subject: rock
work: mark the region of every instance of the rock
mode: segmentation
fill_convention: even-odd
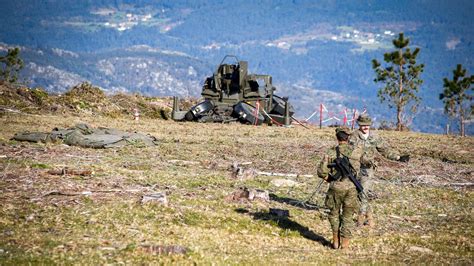
[[[230,169],[231,173],[231,177],[235,179],[246,180],[255,178],[257,176],[257,172],[255,169],[251,168],[245,169],[242,167],[240,166],[242,165],[235,162],[231,165]]]
[[[251,189],[250,191],[249,189],[249,194],[248,198],[249,200],[260,199],[265,201],[269,201],[270,200],[269,193],[268,191],[257,189]]]
[[[434,252],[430,249],[422,247],[415,246],[411,246],[409,249],[409,251],[413,252],[426,253],[432,253]]]
[[[299,183],[292,180],[286,179],[273,179],[270,183],[276,187],[291,187],[300,185]]]
[[[27,221],[33,221],[35,216],[33,215],[35,214],[32,214],[28,216],[24,219]]]
[[[14,234],[13,230],[9,229],[5,229],[3,232],[4,235],[7,236],[13,236]]]
[[[154,254],[159,255],[166,254],[164,255],[181,254],[186,254],[188,249],[182,246],[174,245],[165,246],[163,245],[143,245],[139,248],[145,251]]]
[[[250,201],[259,199],[261,200],[268,201],[270,200],[269,193],[268,191],[257,189],[249,189],[245,187],[241,188],[240,188],[227,196],[225,199],[228,201],[233,201],[250,200]]]
[[[235,191],[227,196],[226,196],[225,200],[230,201],[235,201],[248,200],[250,194],[248,189],[246,188],[240,188],[236,191]]]
[[[168,205],[168,201],[165,193],[161,192],[156,193],[147,195],[143,195],[141,201],[142,204],[147,203],[157,203],[162,204],[166,206]]]

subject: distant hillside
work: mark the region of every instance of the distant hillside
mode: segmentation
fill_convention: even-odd
[[[154,96],[167,96],[171,95],[190,96],[197,96],[196,89],[200,87],[201,78],[209,68],[206,64],[185,54],[172,51],[155,49],[145,46],[136,46],[125,49],[118,49],[96,53],[77,53],[56,48],[34,49],[23,47],[22,54],[26,63],[22,75],[29,84],[42,87],[51,92],[60,93],[75,85],[84,81],[90,81],[110,92],[138,92],[145,95]],[[0,44],[0,50],[5,50],[8,46]]]

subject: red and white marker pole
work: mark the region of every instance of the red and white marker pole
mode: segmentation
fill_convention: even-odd
[[[258,118],[260,106],[260,104],[258,100],[256,102],[256,108],[254,118],[254,125],[256,126],[258,122]]]
[[[351,130],[352,130],[354,129],[355,121],[357,110],[358,109],[353,109],[353,114],[351,124]]]
[[[323,112],[323,105],[321,102],[320,107],[320,115],[319,128],[322,129]]]
[[[346,126],[347,124],[347,108],[344,109],[344,110],[343,125]]]
[[[139,120],[139,116],[140,116],[139,112],[137,108],[135,108],[134,111],[134,120],[137,121]]]

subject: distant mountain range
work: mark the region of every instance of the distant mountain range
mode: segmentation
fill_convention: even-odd
[[[460,62],[470,73],[474,73],[474,19],[474,1],[330,1],[243,1],[198,0],[194,1],[126,1],[114,0],[80,1],[28,0],[11,1],[1,0],[2,14],[0,18],[0,53],[4,53],[8,47],[19,46],[26,65],[22,76],[33,86],[41,86],[50,91],[59,93],[86,79],[110,92],[120,91],[135,92],[156,96],[165,95],[198,96],[205,77],[210,76],[226,53],[236,55],[241,60],[249,61],[250,73],[271,74],[279,96],[289,96],[296,108],[296,115],[301,118],[308,117],[323,102],[334,116],[340,116],[345,109],[367,109],[378,123],[395,121],[395,111],[378,102],[376,95],[378,85],[373,82],[374,72],[371,68],[371,59],[383,60],[383,53],[392,49],[391,41],[400,32],[405,32],[413,47],[421,47],[421,53],[418,61],[425,64],[424,81],[420,91],[423,102],[409,127],[417,131],[441,133],[449,121],[438,98],[444,77],[451,77],[451,72]],[[474,126],[470,124],[467,131],[474,134]]]

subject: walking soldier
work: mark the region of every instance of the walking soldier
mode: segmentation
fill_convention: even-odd
[[[333,235],[333,239],[332,244],[334,249],[349,247],[349,241],[352,236],[354,225],[353,216],[359,208],[358,191],[354,182],[359,182],[354,177],[358,170],[360,163],[361,149],[354,149],[348,145],[348,139],[351,133],[349,127],[336,128],[336,137],[338,141],[338,145],[328,150],[319,163],[317,172],[318,176],[324,179],[330,183],[325,202],[326,207],[330,208],[329,219]],[[347,162],[341,168],[340,162]],[[349,160],[340,161],[341,157]]]
[[[398,152],[392,149],[379,137],[370,130],[372,123],[372,121],[370,117],[366,115],[362,115],[358,117],[357,122],[359,126],[359,129],[354,131],[349,138],[349,144],[355,148],[362,149],[362,155],[360,159],[360,170],[358,174],[358,177],[365,191],[364,194],[359,193],[359,196],[361,203],[357,222],[359,226],[364,225],[366,222],[371,228],[374,224],[373,212],[368,203],[367,193],[373,188],[374,171],[376,168],[375,158],[376,152],[378,152],[387,159],[405,162],[409,162],[409,155],[400,156]]]

